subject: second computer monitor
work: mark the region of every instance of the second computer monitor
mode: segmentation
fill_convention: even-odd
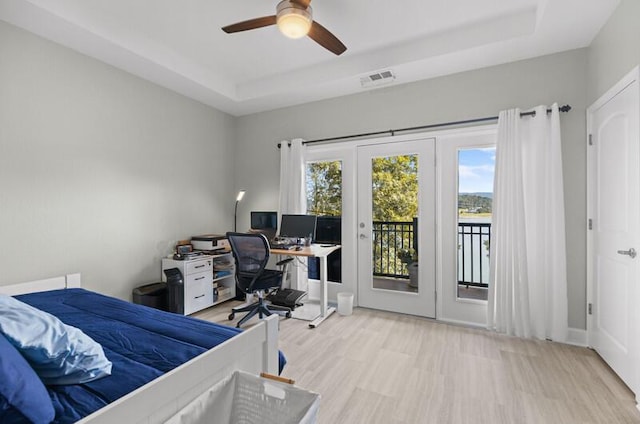
[[[277,212],[256,211],[251,211],[251,229],[256,230],[271,230],[275,231],[277,227]]]
[[[311,237],[311,239],[315,239],[316,223],[316,215],[305,215],[283,214],[281,219],[281,223],[279,233],[279,237],[294,238],[306,238]]]
[[[314,243],[329,244],[341,244],[341,216],[317,216],[316,235],[314,239]]]

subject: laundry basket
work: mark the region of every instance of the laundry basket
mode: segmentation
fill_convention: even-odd
[[[316,424],[319,407],[319,395],[293,386],[289,384],[269,380],[240,371],[236,371],[228,377],[211,387],[168,420],[165,424],[203,424],[207,423],[226,424]]]

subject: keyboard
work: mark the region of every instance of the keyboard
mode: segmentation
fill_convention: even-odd
[[[271,240],[270,243],[270,247],[273,249],[278,249],[287,250],[295,246],[295,244],[289,242],[284,240]]]

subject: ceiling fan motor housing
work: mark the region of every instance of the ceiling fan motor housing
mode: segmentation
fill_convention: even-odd
[[[277,6],[277,23],[278,27],[283,34],[290,38],[301,38],[307,35],[312,24],[312,10],[311,6],[305,7],[287,0],[282,0]]]

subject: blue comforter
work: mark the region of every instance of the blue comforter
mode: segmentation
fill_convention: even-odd
[[[48,387],[56,412],[56,423],[69,423],[74,422],[117,399],[239,333],[241,330],[132,304],[124,301],[81,289],[68,289],[15,296],[20,300],[56,316],[65,323],[79,328],[96,341],[101,344],[107,357],[113,364],[112,375],[86,384]],[[280,353],[280,371],[286,362],[284,356]]]

